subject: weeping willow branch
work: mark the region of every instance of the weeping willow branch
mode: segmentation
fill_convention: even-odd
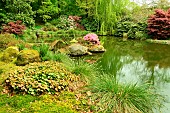
[[[100,24],[99,30],[101,34],[105,34],[107,33],[112,34],[115,27],[116,22],[120,19],[123,14],[123,13],[126,9],[127,4],[131,2],[128,0],[96,0],[96,16],[99,22],[99,26]]]

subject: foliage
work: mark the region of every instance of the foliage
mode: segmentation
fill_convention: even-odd
[[[85,37],[84,35],[84,40],[87,41],[91,42],[93,44],[98,44],[99,46],[100,42],[99,39],[97,35],[93,33],[91,33],[87,34]]]
[[[32,11],[32,7],[30,5],[32,1],[33,0],[4,0],[2,1],[5,5],[3,6],[5,6],[5,10],[9,21],[7,22],[12,21],[14,21],[21,20],[25,25],[30,26],[34,26],[35,22],[33,18],[33,17],[35,13],[35,12]]]
[[[68,90],[68,87],[70,83],[76,81],[77,79],[77,77],[69,72],[63,67],[61,63],[53,62],[43,62],[41,63],[34,63],[27,65],[23,67],[18,67],[18,68],[14,70],[10,70],[9,75],[8,73],[9,77],[5,80],[6,84],[6,87],[11,91],[26,93],[33,95],[37,95],[45,93],[54,94],[57,92],[59,92],[62,90]]]
[[[94,16],[93,18],[89,17],[87,18],[82,18],[81,25],[83,25],[85,28],[85,30],[95,32],[98,30],[98,22],[95,18],[94,20]]]
[[[45,0],[47,1],[42,1],[40,8],[37,10],[37,12],[40,18],[42,18],[44,22],[48,22],[47,21],[52,19],[58,16],[56,15],[59,13],[59,9],[57,4],[56,3],[52,3],[51,0]]]
[[[96,11],[96,15],[97,19],[99,22],[99,29],[100,33],[105,35],[108,31],[108,34],[113,34],[113,28],[114,28],[116,23],[120,18],[123,14],[124,11],[128,9],[126,7],[129,2],[129,0],[113,0],[115,1],[109,0],[96,0],[96,5],[95,3]]]
[[[167,12],[160,9],[156,9],[158,10],[155,10],[155,14],[150,16],[148,19],[148,34],[152,36],[153,39],[168,39],[170,36],[170,30],[169,32],[170,26],[170,10],[169,8]]]
[[[122,20],[117,23],[116,29],[114,35],[118,37],[122,37],[123,35],[123,33],[127,33],[129,39],[142,39],[147,37],[146,33],[147,29],[146,31],[147,24],[146,23],[141,21],[137,22],[136,22],[131,18],[127,17],[129,18],[123,18]]]
[[[57,19],[55,19],[51,21],[51,24],[55,25],[57,28],[67,30],[73,29],[77,29],[84,30],[84,27],[80,24],[81,18],[82,17],[76,16],[71,16],[71,15],[67,17],[66,15],[62,15]]]
[[[7,33],[3,34],[0,34],[0,48],[6,48],[10,46],[14,46],[21,43],[25,43],[23,41],[16,39],[14,35],[12,34]]]
[[[159,108],[161,104],[160,96],[149,87],[149,85],[145,84],[146,85],[132,84],[123,84],[118,82],[113,75],[107,74],[103,74],[101,75],[97,75],[92,78],[90,84],[89,88],[91,89],[92,93],[92,97],[93,99],[96,103],[96,108],[98,112],[104,112],[123,113],[127,112],[130,113],[144,113],[153,112],[152,110],[155,108],[159,109]]]
[[[57,59],[57,58],[56,54],[49,50],[49,46],[46,44],[42,44],[38,46],[33,45],[35,46],[31,47],[36,50],[40,53],[40,56],[43,61],[47,61],[51,60],[56,61]]]
[[[27,29],[26,28],[25,25],[22,24],[22,21],[19,21],[19,20],[15,22],[9,22],[8,24],[4,24],[2,30],[3,33],[12,33],[18,35],[19,35],[23,34],[23,30]]]
[[[40,28],[43,30],[46,31],[57,31],[58,29],[53,25],[49,23],[46,23],[44,27]]]

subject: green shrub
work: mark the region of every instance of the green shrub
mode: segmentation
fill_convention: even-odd
[[[21,43],[25,43],[23,41],[19,40],[18,41],[15,37],[15,35],[11,34],[0,34],[0,48],[6,48],[10,46],[14,46]]]
[[[129,39],[138,39],[143,38],[141,39],[146,38],[147,38],[147,32],[146,28],[147,26],[146,22],[136,22],[134,21],[130,18],[125,18],[123,19],[117,23],[117,25],[114,35],[118,37],[122,37],[123,35],[123,33],[127,33]],[[141,33],[144,35],[140,37],[138,34]]]
[[[17,69],[13,70],[12,70],[8,73],[9,77],[5,80],[6,85],[10,91],[21,92],[30,94],[34,95],[38,95],[43,93],[56,94],[54,93],[59,92],[62,90],[68,90],[68,87],[70,83],[77,80],[77,77],[69,72],[63,67],[61,63],[53,62],[43,62],[41,63],[34,63],[27,65],[23,67],[18,67]]]
[[[28,27],[34,26],[35,22],[33,18],[33,17],[35,14],[34,10],[33,12],[32,10],[31,3],[34,1],[22,0],[14,0],[16,1],[10,0],[1,1],[4,3],[5,10],[7,15],[7,17],[9,21],[6,22],[21,20],[25,25],[30,26]],[[4,20],[6,18],[5,16]]]
[[[46,23],[44,27],[41,28],[42,30],[47,31],[54,31],[54,32],[58,30],[55,26],[49,23]]]
[[[92,96],[92,97],[96,104],[96,107],[97,111],[109,113],[126,113],[124,112],[131,113],[148,113],[153,112],[153,109],[159,109],[161,104],[161,99],[159,95],[147,84],[143,85],[135,84],[126,84],[120,83],[116,80],[114,76],[107,74],[101,74],[103,75],[99,75],[91,77],[91,80],[89,88],[91,89],[93,95]]]

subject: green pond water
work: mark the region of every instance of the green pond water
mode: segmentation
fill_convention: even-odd
[[[119,78],[120,82],[127,83],[139,83],[148,82],[154,85],[159,93],[160,94],[166,97],[166,102],[164,103],[164,107],[161,108],[162,113],[170,113],[170,83],[170,45],[157,44],[153,44],[143,41],[132,41],[134,40],[123,41],[120,39],[112,37],[101,37],[100,39],[107,51],[104,53],[99,55],[100,59],[98,60],[98,64],[104,72],[108,73],[113,74],[118,78]],[[159,112],[155,111],[155,113]]]

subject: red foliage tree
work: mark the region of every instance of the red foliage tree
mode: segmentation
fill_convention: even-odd
[[[164,11],[160,9],[156,9],[155,12],[155,14],[151,15],[148,19],[148,34],[152,36],[153,39],[165,39],[170,38],[170,9],[169,9],[166,11]]]
[[[15,22],[10,22],[7,24],[3,24],[2,31],[4,33],[12,33],[18,35],[19,35],[23,34],[23,30],[27,29],[26,28],[25,25],[22,24],[22,21],[19,21],[19,20]]]

